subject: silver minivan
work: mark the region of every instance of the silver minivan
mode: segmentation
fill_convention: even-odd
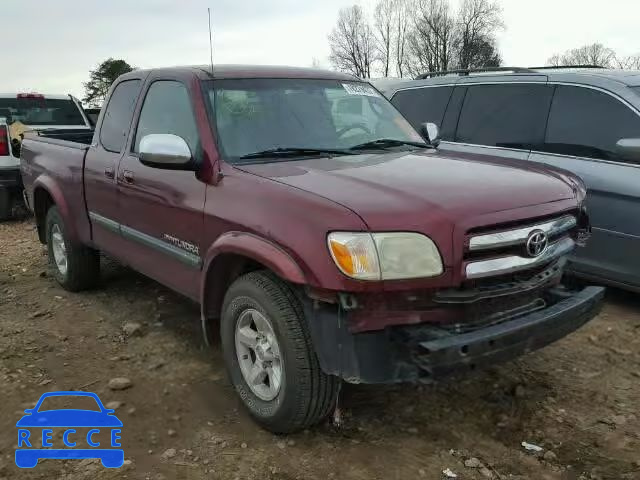
[[[579,276],[628,289],[640,291],[640,71],[611,70],[588,66],[565,68],[504,68],[493,70],[438,72],[423,75],[415,80],[384,80],[372,83],[384,93],[415,127],[419,128],[426,122],[437,124],[440,130],[440,149],[545,163],[570,171],[580,176],[588,186],[587,206],[593,228],[593,234],[586,248],[579,249],[570,269]]]

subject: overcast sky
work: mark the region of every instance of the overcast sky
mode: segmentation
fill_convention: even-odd
[[[207,7],[212,7],[214,34],[214,62],[219,63],[250,63],[310,66],[314,57],[328,67],[328,34],[334,25],[339,8],[358,3],[370,11],[376,0],[29,0],[3,1],[1,18],[2,44],[0,51],[0,92],[33,91],[48,93],[71,93],[79,97],[83,95],[82,82],[87,80],[89,70],[108,57],[122,58],[134,66],[146,67],[209,63],[207,19]],[[609,0],[603,3],[592,0],[500,0],[506,28],[499,36],[500,49],[506,65],[530,66],[543,64],[552,54],[589,43],[600,42],[625,55],[640,53],[640,36],[638,32],[640,0]]]

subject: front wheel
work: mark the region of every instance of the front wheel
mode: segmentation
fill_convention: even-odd
[[[238,278],[231,286],[225,296],[221,322],[221,339],[225,362],[230,379],[252,417],[262,426],[273,433],[288,433],[301,430],[319,422],[327,416],[335,404],[340,379],[322,372],[312,345],[302,307],[289,285],[270,272],[256,271]]]
[[[98,252],[90,248],[80,245],[72,245],[68,239],[63,221],[57,207],[53,206],[49,209],[46,219],[46,229],[49,263],[54,276],[60,285],[67,290],[75,292],[91,288],[98,283],[100,271],[100,260]]]

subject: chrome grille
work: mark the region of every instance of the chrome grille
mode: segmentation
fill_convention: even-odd
[[[470,239],[469,246],[470,251],[490,250],[517,245],[524,244],[532,231],[540,230],[546,233],[549,237],[553,237],[570,230],[578,225],[575,217],[571,215],[567,215],[557,219],[534,225],[510,230],[487,234],[474,236]]]
[[[468,252],[472,258],[466,265],[466,278],[470,280],[503,275],[543,266],[557,259],[567,255],[574,249],[575,243],[569,234],[571,230],[577,227],[577,219],[571,215],[566,215],[555,219],[548,220],[526,226],[471,236],[469,240]],[[545,248],[536,250],[532,253],[528,243],[534,235],[537,239],[541,233],[545,236]]]

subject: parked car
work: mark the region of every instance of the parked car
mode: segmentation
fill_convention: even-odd
[[[637,213],[640,209],[640,71],[609,70],[598,68],[515,69],[480,71],[437,72],[412,81],[387,81],[378,86],[415,127],[424,122],[433,122],[441,127],[442,151],[461,152],[543,163],[568,170],[580,176],[588,187],[587,205],[593,226],[593,235],[587,248],[576,251],[569,268],[575,274],[596,281],[640,292],[640,217]]]
[[[20,174],[20,165],[19,161],[21,137],[19,133],[26,129],[33,130],[52,128],[80,128],[89,129],[90,125],[78,101],[70,95],[46,95],[30,93],[0,94],[0,221],[8,219],[11,215],[14,202],[18,200],[23,189]]]
[[[71,132],[28,134],[22,146],[22,170],[28,202],[35,214],[39,239],[47,244],[53,276],[71,292],[97,285],[100,250],[199,303],[205,337],[209,342],[218,328],[229,377],[247,409],[260,424],[274,432],[293,432],[322,420],[335,406],[341,379],[355,383],[425,382],[521,355],[563,337],[591,319],[599,309],[603,295],[601,286],[571,291],[560,284],[564,262],[589,228],[583,209],[585,187],[576,176],[537,165],[509,164],[465,154],[444,157],[421,137],[383,96],[367,83],[347,74],[285,67],[220,66],[214,69],[191,67],[135,71],[122,76],[113,84],[92,140]],[[359,98],[365,109],[336,107],[344,98]]]

